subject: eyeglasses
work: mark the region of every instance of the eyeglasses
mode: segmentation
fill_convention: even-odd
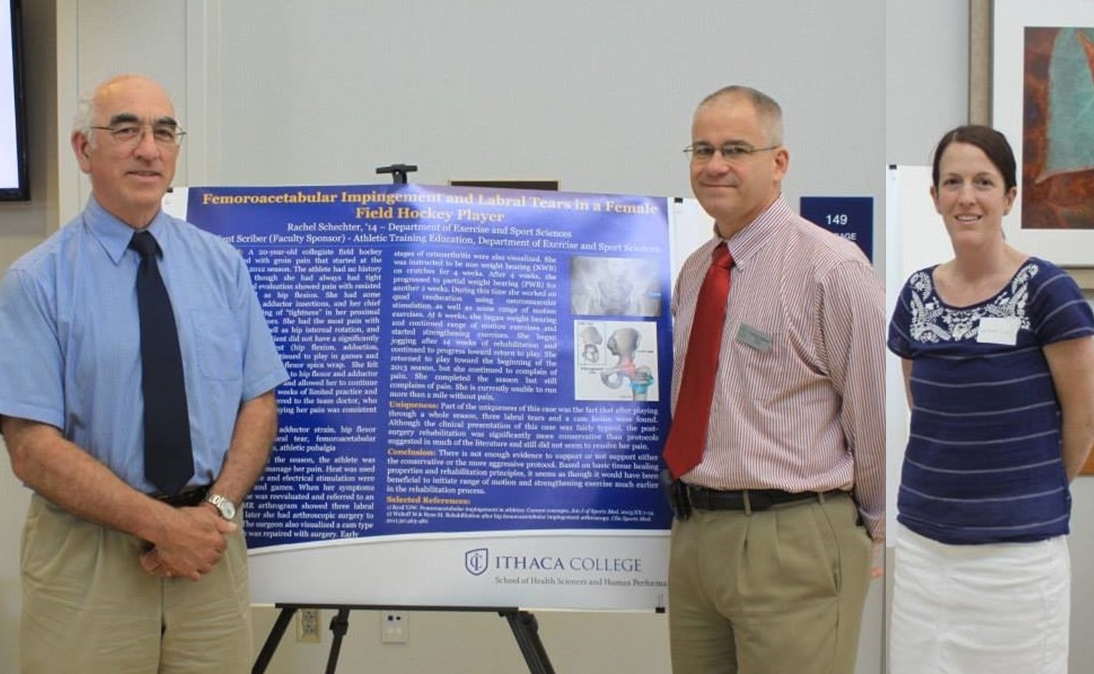
[[[777,149],[779,145],[756,148],[746,144],[727,144],[717,148],[707,143],[697,143],[684,148],[683,152],[688,155],[692,162],[701,163],[709,162],[714,156],[717,151],[727,163],[740,163],[755,153]]]
[[[123,123],[110,126],[90,126],[91,129],[101,130],[110,134],[117,143],[126,146],[135,146],[143,141],[146,127],[151,129],[153,138],[157,144],[163,147],[178,147],[187,133],[177,126],[172,124],[151,124]]]

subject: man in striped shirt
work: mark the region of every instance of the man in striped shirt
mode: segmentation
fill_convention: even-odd
[[[669,621],[674,674],[742,673],[850,674],[854,669],[862,611],[871,575],[872,550],[883,545],[885,487],[884,404],[885,310],[882,284],[857,246],[799,217],[781,196],[781,182],[790,161],[783,143],[781,107],[768,96],[748,87],[730,86],[702,100],[694,115],[690,153],[692,188],[701,205],[715,220],[714,237],[688,257],[676,282],[673,298],[675,368],[672,383],[673,410],[680,398],[698,295],[716,247],[725,242],[734,261],[718,360],[704,365],[716,371],[709,419],[697,466],[676,465],[672,491],[675,510],[669,572]]]

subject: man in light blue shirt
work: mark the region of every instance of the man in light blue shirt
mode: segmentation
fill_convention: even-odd
[[[85,103],[70,140],[81,168],[90,178],[93,193],[83,213],[12,265],[0,283],[0,425],[15,474],[34,491],[24,531],[21,654],[23,674],[61,672],[248,672],[252,654],[246,551],[237,508],[263,472],[277,431],[276,387],[287,379],[241,256],[225,241],[164,213],[159,205],[174,176],[182,135],[169,96],[156,82],[136,74],[106,80]],[[135,279],[141,257],[128,244],[137,231],[151,232],[163,256],[158,262],[174,314],[182,358],[194,471],[180,495],[164,495],[145,477],[141,344]]]

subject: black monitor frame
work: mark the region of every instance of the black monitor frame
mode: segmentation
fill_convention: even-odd
[[[10,14],[12,58],[12,92],[0,92],[0,96],[10,96],[14,107],[16,168],[17,185],[0,186],[0,202],[13,201],[30,201],[29,172],[26,120],[27,113],[26,84],[24,73],[24,52],[23,29],[21,0],[6,0],[7,8],[0,4],[0,11],[7,10]]]

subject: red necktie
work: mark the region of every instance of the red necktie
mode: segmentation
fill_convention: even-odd
[[[713,250],[712,261],[699,292],[685,359],[683,375],[674,414],[663,454],[666,462],[674,478],[679,478],[700,463],[705,446],[716,373],[718,368],[722,333],[726,315],[726,304],[730,287],[730,270],[734,262],[724,241]]]

